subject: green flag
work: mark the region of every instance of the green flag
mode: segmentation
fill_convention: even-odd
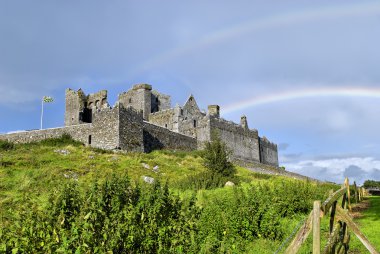
[[[43,98],[43,102],[48,103],[53,102],[53,98],[49,96],[44,96]]]

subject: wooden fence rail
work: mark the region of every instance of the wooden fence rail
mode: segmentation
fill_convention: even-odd
[[[320,237],[320,220],[325,216],[330,216],[329,233],[329,237],[326,245],[323,249],[323,254],[327,254],[348,253],[350,238],[349,230],[355,234],[371,254],[379,254],[353,221],[351,217],[348,213],[351,209],[351,198],[350,187],[348,178],[346,178],[342,188],[335,192],[331,191],[328,199],[327,199],[321,204],[320,200],[314,202],[313,210],[288,247],[285,252],[287,254],[297,253],[301,246],[306,240],[309,234],[313,231],[313,254],[320,254],[321,250]],[[355,181],[353,187],[354,191],[353,195],[356,203],[361,202],[366,195],[366,192],[364,188],[357,188]],[[341,200],[340,204],[337,203]]]

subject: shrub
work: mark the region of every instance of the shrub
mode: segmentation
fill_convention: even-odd
[[[368,180],[366,180],[363,185],[366,188],[380,188],[380,181]]]
[[[236,184],[239,184],[240,180],[238,177],[232,176],[224,176],[218,173],[213,172],[208,170],[208,171],[203,172],[193,175],[189,176],[174,183],[174,187],[175,187],[181,190],[191,190],[212,189],[221,187],[225,187],[224,186],[227,181],[231,181]]]
[[[82,143],[73,139],[70,134],[65,133],[60,136],[61,137],[55,138],[50,138],[40,141],[40,144],[48,146],[64,146],[68,145],[79,146],[83,145]]]
[[[213,135],[213,140],[206,143],[205,148],[202,154],[204,161],[204,166],[212,172],[220,174],[224,176],[231,176],[235,174],[235,170],[234,165],[230,162],[229,158],[231,154],[225,143],[222,142],[218,135]]]
[[[6,151],[14,149],[14,143],[10,142],[6,140],[0,140],[0,150]]]
[[[119,177],[113,176],[101,184],[94,183],[90,189],[81,194],[78,184],[74,183],[66,184],[63,189],[52,195],[50,204],[42,211],[26,203],[24,209],[20,210],[14,223],[10,223],[9,226],[0,230],[0,252],[13,253],[110,253],[196,253],[197,244],[194,242],[199,211],[195,205],[195,201],[184,202],[169,192],[167,183],[163,187],[157,180],[154,185],[141,187],[137,186],[132,186],[128,177]]]

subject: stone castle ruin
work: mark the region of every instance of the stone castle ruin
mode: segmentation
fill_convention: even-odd
[[[77,91],[66,89],[65,127],[22,132],[0,135],[0,139],[4,139],[18,143],[24,143],[54,137],[58,137],[65,133],[69,134],[76,140],[80,141],[89,146],[111,150],[115,149],[138,152],[149,152],[159,149],[188,150],[202,149],[205,143],[211,141],[215,132],[232,152],[233,160],[244,163],[257,162],[274,166],[278,166],[278,156],[277,145],[270,142],[266,137],[259,137],[257,129],[249,129],[246,116],[242,116],[239,124],[220,118],[220,108],[217,104],[208,106],[208,112],[201,112],[193,95],[189,96],[184,106],[171,107],[171,97],[153,90],[151,85],[145,84],[138,84],[128,91],[118,95],[118,100],[113,108],[107,102],[107,91],[103,90],[96,93],[87,95],[80,89]]]

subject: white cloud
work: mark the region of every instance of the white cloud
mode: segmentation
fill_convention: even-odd
[[[299,162],[293,163],[283,163],[287,170],[302,174],[308,176],[316,178],[320,180],[324,180],[339,183],[343,183],[345,177],[348,176],[352,184],[355,180],[357,184],[362,184],[366,179],[380,180],[377,168],[380,168],[380,160],[370,157],[353,157],[349,158],[339,158],[335,159],[315,160],[304,160]]]

